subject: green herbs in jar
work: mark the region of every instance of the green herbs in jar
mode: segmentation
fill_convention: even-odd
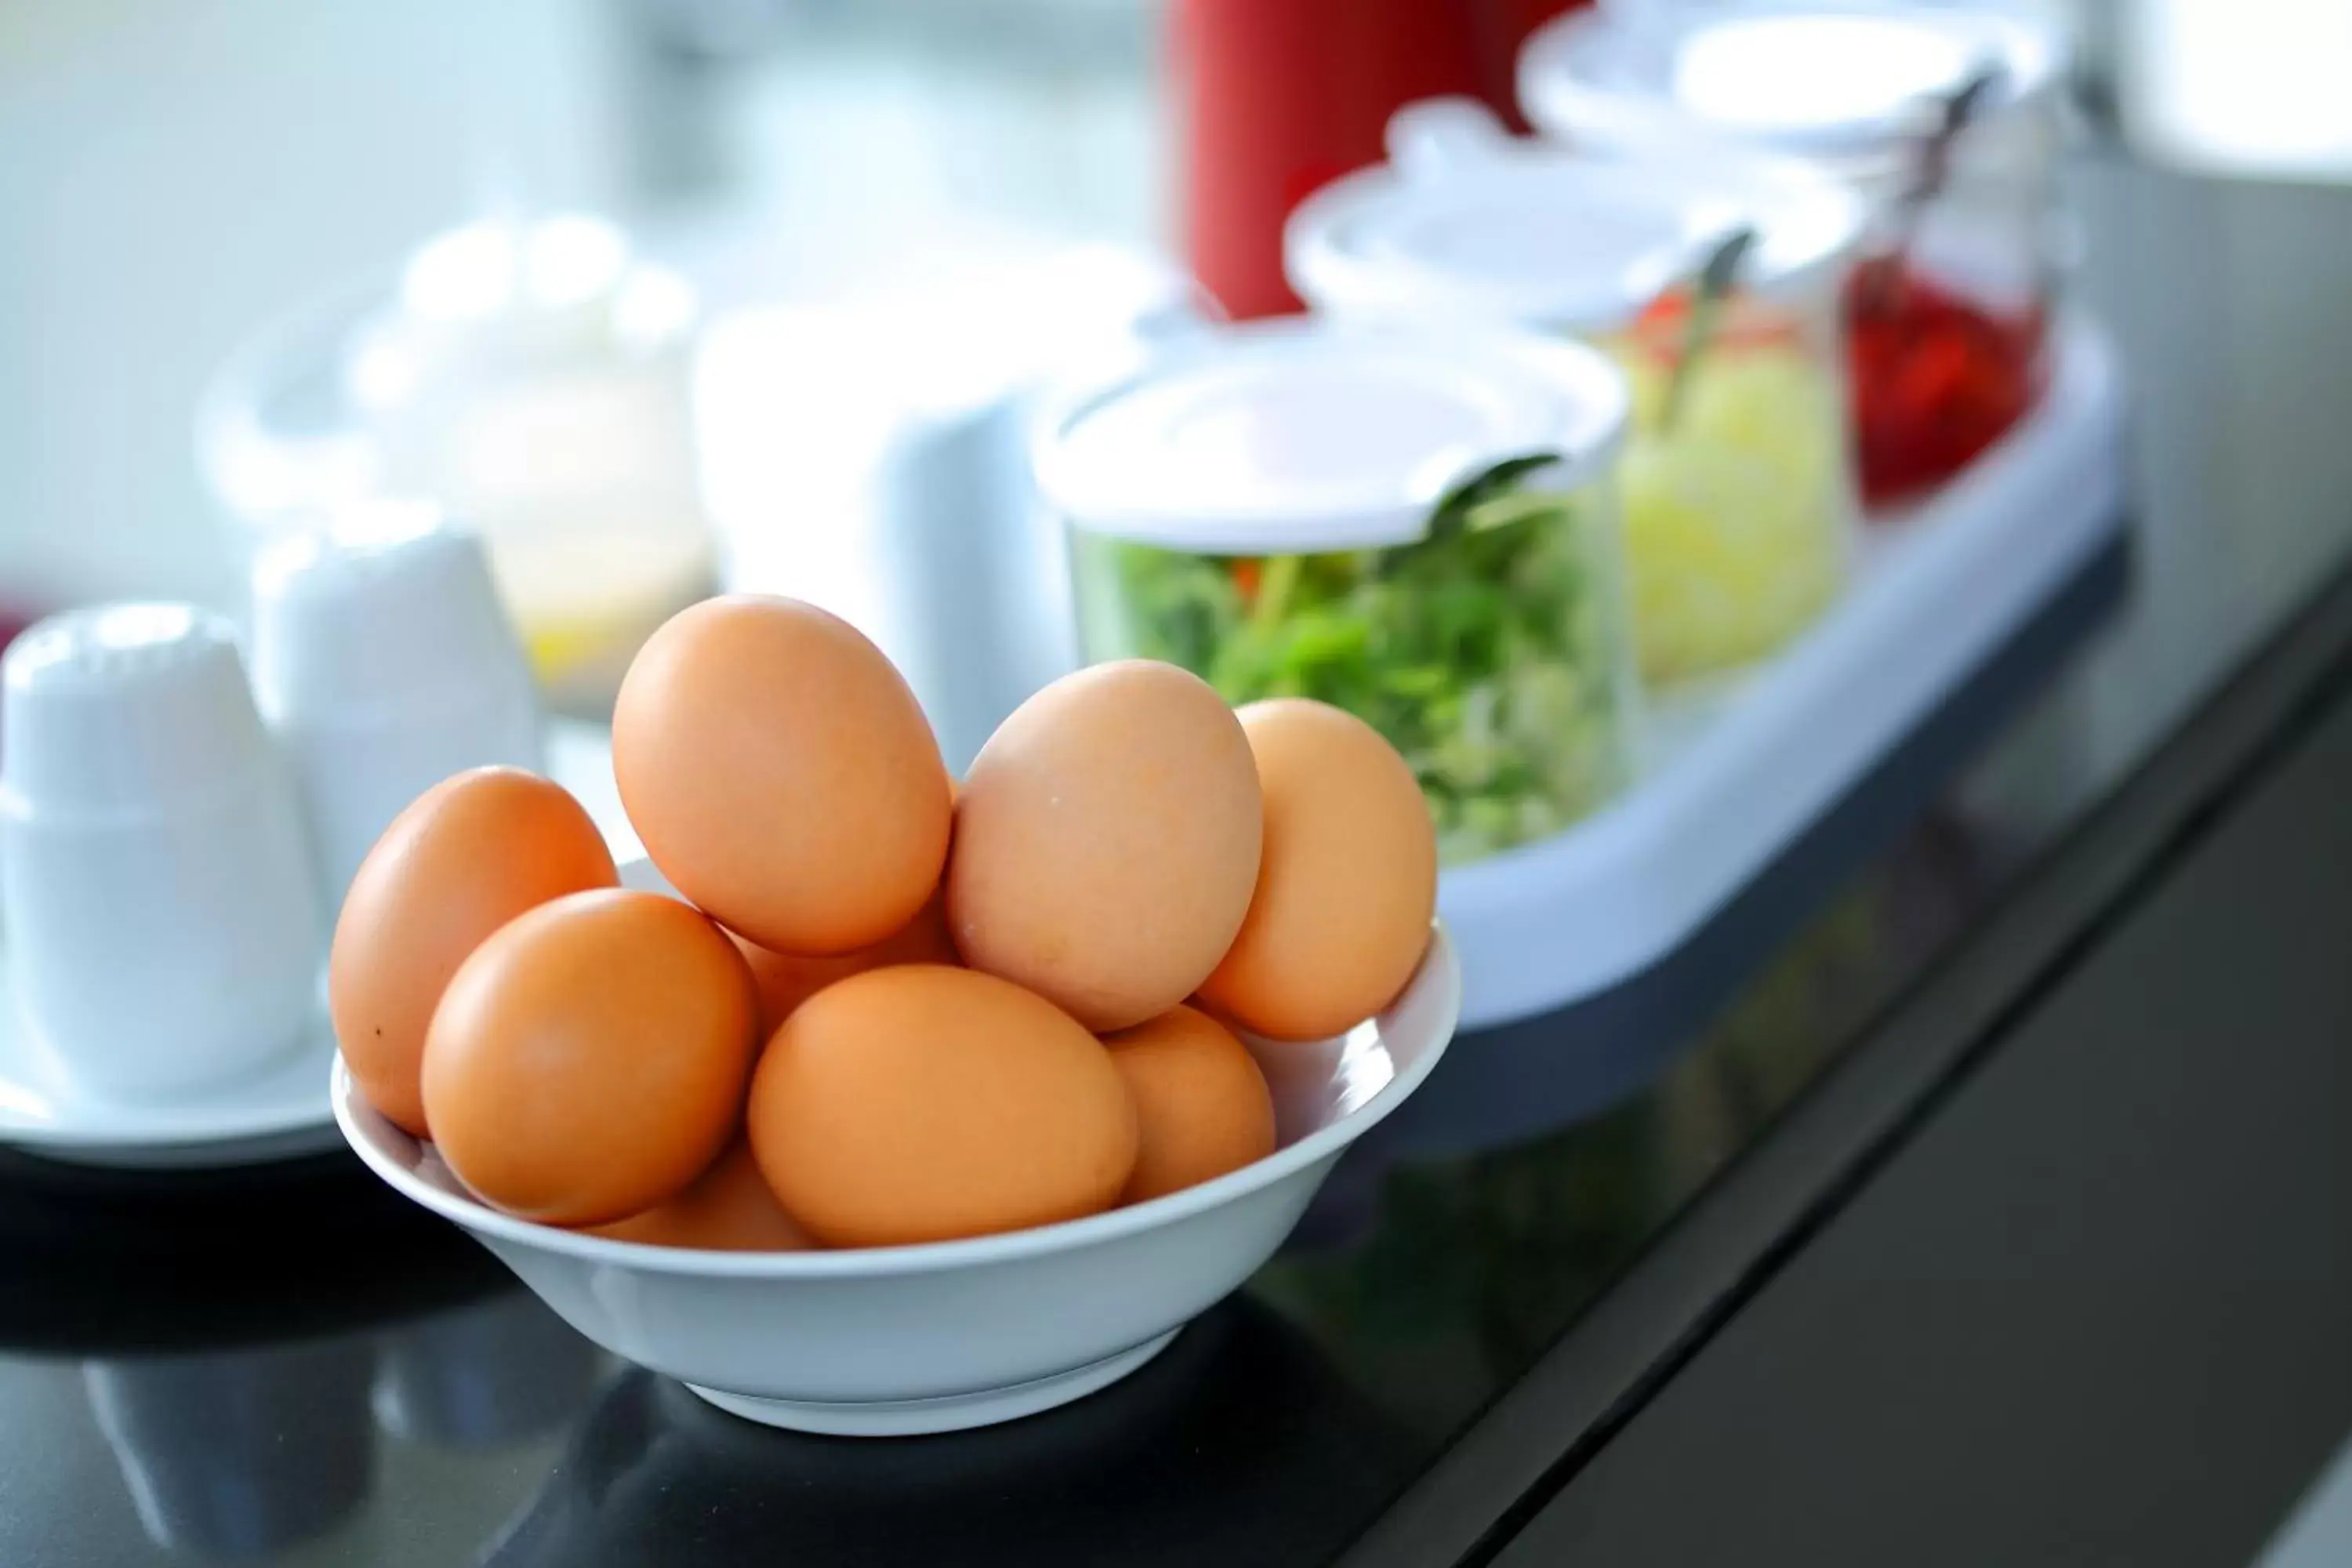
[[[1201,554],[1072,529],[1073,563],[1085,653],[1093,659],[1142,656],[1190,668],[1234,704],[1288,695],[1321,700],[1363,717],[1392,742],[1414,769],[1433,816],[1443,861],[1454,865],[1558,833],[1607,800],[1624,781],[1630,685],[1615,563],[1615,521],[1601,485],[1563,495],[1538,483],[1550,460],[1540,456],[1498,464],[1441,501],[1422,538],[1392,546],[1300,554]]]

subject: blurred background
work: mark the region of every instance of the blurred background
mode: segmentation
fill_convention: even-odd
[[[977,267],[1088,239],[1150,246],[1171,232],[1160,14],[1119,0],[978,5],[531,0],[515,5],[70,3],[34,0],[0,18],[0,591],[17,611],[126,594],[231,601],[244,575],[235,530],[204,480],[192,421],[205,389],[232,352],[290,310],[389,268],[431,236],[495,213],[578,210],[614,216],[689,274],[711,307],[839,298],[880,268],[934,286]]]
[[[1507,110],[1512,52],[1558,0],[1424,0],[1283,7],[1297,36],[1266,54],[1285,68],[1339,48],[1376,101],[1311,106],[1328,144],[1308,149],[1271,104],[1210,135],[1260,137],[1269,167],[1189,177],[1186,29],[1213,40],[1251,26],[1239,5],[1134,0],[565,0],[312,6],[284,0],[16,0],[0,14],[0,598],[11,618],[90,598],[152,595],[232,604],[244,574],[238,530],[205,474],[194,415],[234,353],[292,311],[383,275],[430,237],[496,214],[583,211],[611,216],[698,289],[708,322],[755,306],[834,306],[779,321],[755,354],[768,400],[819,389],[757,434],[770,455],[824,450],[834,461],[798,466],[793,497],[716,510],[725,542],[757,574],[783,572],[813,596],[854,599],[868,572],[856,561],[796,559],[777,535],[814,515],[851,510],[864,454],[887,445],[929,360],[950,404],[1016,367],[1025,337],[1069,327],[1067,310],[1005,313],[1039,259],[1090,244],[1192,264],[1243,314],[1279,295],[1270,207],[1377,153],[1378,122],[1393,102],[1435,90],[1473,90]],[[2352,109],[2335,66],[2352,49],[2352,11],[2332,0],[2052,0],[2048,11],[2074,38],[2085,101],[2148,157],[2200,167],[2334,181],[2352,169]],[[852,300],[940,299],[917,328],[903,310],[858,319]],[[1129,276],[1098,284],[1104,318],[1121,315],[1149,286]],[[717,489],[765,482],[722,452]]]
[[[16,0],[0,17],[0,584],[20,607],[123,593],[224,599],[239,579],[192,450],[191,409],[225,355],[289,303],[389,262],[429,235],[507,206],[614,213],[686,265],[720,304],[836,298],[879,268],[945,280],[977,258],[1091,240],[1173,253],[1184,241],[1170,6],[1147,0],[525,0],[488,9],[446,0],[320,7],[282,0]],[[2084,51],[2084,68],[2126,132],[2156,155],[2192,163],[2336,180],[2352,169],[2352,111],[2334,68],[2352,46],[2352,11],[2329,0],[2055,0]],[[1540,0],[1463,0],[1495,43],[1486,68],[1507,87],[1511,33],[1563,6]]]
[[[942,285],[989,262],[1089,241],[1176,255],[1185,243],[1174,23],[1166,4],[1122,0],[523,0],[488,8],[450,1],[318,6],[284,0],[16,0],[0,13],[0,589],[16,612],[104,595],[233,596],[242,571],[195,456],[191,411],[227,354],[289,306],[393,261],[429,236],[501,209],[587,210],[617,216],[693,277],[712,306],[841,299],[885,271]],[[2335,177],[2352,167],[2352,110],[2327,64],[2352,46],[2352,13],[2331,0],[2087,0],[2069,15],[2125,126],[2167,157]],[[1484,84],[1505,97],[1514,37],[1559,5],[1540,0],[1462,1],[1482,43],[1460,61],[1421,60],[1432,88]],[[1412,5],[1368,5],[1355,47],[1378,47],[1371,13],[1426,29]]]

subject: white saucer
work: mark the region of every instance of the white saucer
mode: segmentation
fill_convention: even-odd
[[[330,1100],[330,1080],[337,1049],[322,998],[309,1036],[298,1048],[252,1075],[201,1094],[184,1094],[166,1102],[137,1104],[92,1096],[68,1082],[21,1014],[4,962],[0,962],[0,1145],[73,1163],[122,1169],[193,1170],[247,1166],[331,1150],[342,1144]],[[584,803],[624,861],[639,855],[612,781],[608,736],[595,726],[558,721],[551,739],[551,772]]]
[[[247,1165],[332,1149],[341,1142],[327,1092],[337,1047],[323,1011],[301,1045],[259,1071],[201,1094],[183,1094],[167,1102],[135,1104],[96,1098],[67,1083],[22,1016],[13,992],[0,973],[0,1144],[62,1161],[115,1168],[196,1169]]]

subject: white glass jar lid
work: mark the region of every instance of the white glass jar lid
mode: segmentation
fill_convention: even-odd
[[[1484,109],[1463,100],[1435,100],[1406,107],[1389,126],[1390,163],[1333,181],[1299,205],[1286,226],[1286,266],[1294,287],[1318,308],[1340,312],[1467,314],[1589,331],[1622,326],[1667,288],[1693,277],[1713,249],[1736,228],[1751,228],[1758,237],[1738,280],[1764,295],[1820,288],[1851,252],[1864,227],[1862,204],[1846,186],[1792,161],[1722,153],[1702,157],[1657,151],[1631,161],[1575,156],[1549,144],[1507,135]]]
[[[1595,10],[1570,14],[1538,31],[1523,49],[1518,68],[1519,100],[1532,120],[1555,134],[1608,143],[1657,131],[1662,119],[1693,122],[1780,152],[1832,158],[1868,155],[1921,133],[1934,105],[1984,70],[1995,76],[1979,112],[1990,117],[2046,96],[2063,72],[2064,50],[2053,33],[2007,11],[1966,5],[1766,5],[1751,2],[1685,13],[1637,12],[1631,20]]]
[[[569,372],[592,363],[622,363],[685,349],[698,312],[694,289],[682,276],[635,255],[626,234],[604,220],[578,215],[531,219],[488,219],[445,233],[424,245],[403,265],[391,303],[366,321],[344,347],[342,373],[348,395],[362,409],[377,410],[406,404],[432,386]]]
[[[1507,332],[1348,329],[1297,319],[1203,331],[1052,405],[1044,416],[1032,450],[1036,479],[1045,502],[1076,527],[1202,553],[1286,553],[1395,545],[1423,537],[1434,505],[1460,482],[1507,458],[1554,453],[1562,460],[1542,481],[1567,489],[1589,480],[1611,461],[1626,426],[1629,397],[1621,374],[1599,353],[1570,342]]]

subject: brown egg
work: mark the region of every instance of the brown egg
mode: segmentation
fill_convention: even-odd
[[[738,1129],[756,1043],[757,998],[741,957],[716,925],[692,907],[652,892],[615,889],[572,894],[517,918],[481,944],[452,978],[430,1025],[423,1071],[424,1100],[439,1153],[457,1176],[488,1203],[526,1218],[567,1226],[622,1219],[674,1197],[710,1166]]]
[[[950,931],[966,963],[1033,989],[1098,1032],[1130,1026],[1181,1003],[1213,970],[1241,924],[1256,878],[1261,839],[1259,786],[1247,742],[1234,715],[1205,682],[1171,665],[1136,660],[1098,665],[1057,680],[1021,706],[984,745],[963,784],[947,880]]]
[[[935,893],[908,925],[882,942],[845,954],[813,956],[772,952],[730,932],[748,963],[760,996],[762,1038],[771,1034],[798,1005],[821,989],[850,975],[894,964],[922,963],[956,964],[960,960],[947,930],[943,893]]]
[[[770,1042],[754,1076],[747,1120],[752,1148],[772,1189],[789,1212],[822,1242],[838,1247],[907,1244],[991,1234],[1078,1217],[1108,1208],[1126,1184],[1138,1153],[1136,1112],[1106,1049],[1065,1013],[1012,984],[967,970],[925,965],[877,969],[828,986],[794,1011]]]
[[[841,954],[884,940],[908,922],[937,884],[947,850],[952,808],[947,773],[928,723],[905,681],[871,643],[845,622],[796,600],[731,595],[687,608],[659,628],[634,659],[616,700],[613,741],[615,778],[625,807],[653,860],[673,886],[731,930],[774,952]]]
[[[1276,1138],[1272,1096],[1257,1064],[1237,1037],[1221,1023],[1191,1007],[1178,1006],[1152,1020],[1106,1037],[1104,1042],[1123,1078],[1138,1113],[1140,1144],[1137,1163],[1120,1197],[1132,1204],[1177,1191],[1235,1170],[1273,1152]]]
[[[591,1233],[613,1239],[688,1248],[754,1251],[804,1250],[814,1245],[803,1228],[782,1209],[761,1175],[747,1142],[739,1138],[711,1168],[675,1197],[629,1218],[589,1228]]]
[[[336,927],[328,968],[331,1012],[344,1060],[370,1103],[414,1136],[429,1135],[418,1079],[428,1023],[449,979],[482,940],[524,911],[568,893],[616,884],[612,855],[584,809],[559,785],[518,768],[486,767],[457,774],[421,795],[384,831],[350,885]]]
[[[1365,722],[1325,703],[1280,698],[1247,706],[1238,713],[1255,759],[1264,796],[1265,849],[1255,894],[1240,933],[1199,994],[1213,1011],[1257,1034],[1280,1040],[1313,1040],[1339,1034],[1388,1005],[1414,974],[1427,942],[1437,891],[1437,859],[1432,822],[1412,771],[1391,746]]]

